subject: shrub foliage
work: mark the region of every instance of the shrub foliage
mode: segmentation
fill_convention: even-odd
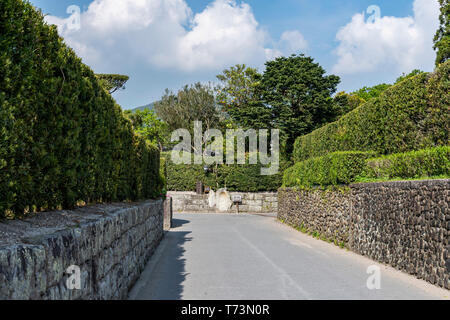
[[[400,178],[411,179],[424,177],[441,176],[450,176],[450,146],[445,146],[404,153],[396,154],[368,160],[367,163],[364,175],[365,178],[374,179],[389,179]]]
[[[450,81],[449,77],[450,61],[443,64],[432,73],[422,73],[401,82],[383,92],[378,98],[372,99],[336,121],[297,139],[295,144],[294,157],[296,162],[338,151],[372,151],[382,154],[398,153],[445,145],[449,142],[450,118],[449,106],[450,102]]]
[[[205,186],[209,186],[216,190],[220,188],[227,188],[228,191],[253,192],[276,191],[282,184],[282,173],[284,169],[288,167],[290,163],[283,161],[280,165],[280,169],[278,174],[265,176],[261,175],[261,164],[253,165],[248,164],[242,165],[214,165],[210,167],[211,171],[205,174],[204,165],[190,164],[183,164],[177,165],[170,161],[170,154],[165,154],[164,161],[166,169],[166,176],[167,190],[176,191],[196,191],[196,182],[202,181]]]
[[[91,69],[82,63],[72,50],[65,45],[57,33],[56,27],[47,25],[43,20],[43,15],[27,2],[19,0],[1,0],[0,5],[0,203],[0,215],[22,215],[25,211],[73,207],[80,199],[86,202],[131,200],[156,196],[161,186],[159,171],[159,152],[142,138],[134,135],[130,121],[125,119],[120,108],[102,87]]]
[[[375,156],[374,152],[351,152],[338,152],[329,154],[322,157],[315,157],[295,164],[284,172],[283,182],[283,186],[288,187],[292,187],[299,186],[303,187],[322,186],[348,184],[354,181],[356,177],[360,176],[364,172],[366,160]]]
[[[450,176],[450,146],[445,146],[404,153],[393,154],[388,156],[374,157],[374,153],[370,152],[340,152],[332,153],[322,157],[313,158],[297,163],[293,166],[285,171],[283,179],[283,186],[288,187],[304,187],[338,185],[370,180],[410,179],[437,176]]]

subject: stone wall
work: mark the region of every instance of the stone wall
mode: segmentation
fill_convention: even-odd
[[[157,200],[131,204],[118,204],[91,206],[74,210],[42,213],[23,221],[12,221],[0,223],[0,299],[28,299],[39,300],[43,299],[62,300],[87,299],[123,299],[127,297],[128,291],[138,278],[146,263],[154,252],[163,236],[163,200]],[[81,289],[68,289],[67,282],[69,276],[66,272],[69,266],[78,266],[80,271]]]
[[[351,200],[351,193],[349,188],[343,188],[335,191],[317,189],[308,191],[302,190],[299,191],[290,189],[280,189],[279,194],[279,205],[278,218],[288,224],[301,229],[305,232],[316,232],[322,237],[337,243],[349,243],[349,232],[348,227],[350,222]]]
[[[164,202],[164,224],[163,228],[165,231],[169,231],[172,227],[173,221],[173,209],[172,202],[173,204],[173,199],[169,197],[167,197]]]
[[[239,213],[272,213],[278,211],[278,198],[277,193],[270,192],[262,193],[229,192],[231,197],[238,195],[242,197],[242,204],[239,205]],[[201,213],[212,212],[220,212],[215,208],[211,208],[208,199],[209,195],[198,195],[194,192],[179,192],[171,191],[167,193],[173,200],[173,211],[179,213],[197,212]],[[237,207],[233,204],[230,209],[225,212],[227,213],[237,213]]]
[[[349,245],[353,251],[367,256],[377,261],[388,264],[398,269],[445,288],[450,289],[450,210],[450,180],[431,180],[427,181],[409,181],[389,183],[365,184],[352,186],[353,207],[352,212],[352,236]]]
[[[309,231],[315,232],[329,240],[342,241],[350,250],[389,265],[439,286],[450,289],[450,180],[428,180],[426,181],[408,181],[360,184],[351,185],[349,190],[340,188],[333,191],[312,190],[308,191],[298,191],[290,189],[280,189],[278,218],[297,228],[303,227]]]

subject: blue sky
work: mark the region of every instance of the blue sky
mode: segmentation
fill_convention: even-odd
[[[393,81],[402,73],[417,68],[430,72],[433,67],[434,53],[432,49],[432,38],[438,23],[438,6],[435,0],[253,0],[240,1],[218,0],[108,0],[31,0],[33,4],[48,15],[47,21],[59,25],[60,33],[83,60],[98,73],[123,73],[131,77],[126,90],[113,95],[125,110],[158,100],[166,88],[177,90],[186,83],[215,81],[215,76],[225,68],[238,63],[243,63],[263,70],[264,61],[279,56],[302,52],[313,57],[330,73],[339,75],[341,79],[339,90],[352,91],[363,86]],[[66,11],[71,4],[81,8],[80,28],[75,30],[65,27],[71,16]],[[363,14],[371,4],[380,7],[381,16],[369,21],[374,12]]]

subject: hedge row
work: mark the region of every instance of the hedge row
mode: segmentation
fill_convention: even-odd
[[[443,147],[440,147],[427,149],[405,153],[396,154],[368,160],[366,166],[364,177],[371,179],[384,179],[403,178],[408,179],[437,176],[445,176],[450,177],[450,146]]]
[[[352,182],[365,171],[366,160],[375,156],[374,152],[349,152],[341,152],[331,153],[325,156],[313,158],[297,163],[284,172],[283,182],[283,186],[288,187],[300,186],[305,187],[335,185],[348,184]]]
[[[282,184],[282,172],[291,164],[285,161],[281,161],[279,173],[275,175],[261,175],[261,165],[252,165],[248,164],[244,165],[214,165],[210,167],[212,171],[205,174],[204,169],[204,165],[186,164],[177,165],[170,161],[170,154],[166,154],[164,158],[166,176],[167,190],[174,191],[196,191],[196,182],[201,181],[206,185],[216,190],[220,188],[225,188],[229,191],[251,192],[276,191]]]
[[[296,162],[338,151],[372,151],[382,154],[398,153],[445,145],[449,144],[450,118],[450,81],[449,77],[450,61],[443,64],[432,73],[423,73],[408,79],[386,90],[379,98],[373,99],[362,105],[346,115],[336,122],[329,124],[307,135],[298,138],[295,144],[294,157]]]
[[[288,187],[306,187],[348,184],[359,181],[370,180],[410,179],[437,176],[450,177],[450,146],[438,147],[374,158],[374,153],[370,152],[340,152],[332,153],[322,157],[313,158],[297,163],[292,167],[285,171],[283,179],[283,186]]]
[[[79,202],[132,200],[153,197],[159,194],[161,187],[159,172],[159,151],[139,136],[134,135],[131,123],[124,117],[120,108],[101,86],[91,69],[82,63],[72,50],[66,46],[58,35],[56,27],[44,23],[42,14],[27,2],[19,0],[1,0],[0,8],[0,216],[22,215],[26,211],[72,207]]]

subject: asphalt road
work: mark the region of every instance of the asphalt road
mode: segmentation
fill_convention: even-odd
[[[450,292],[366,258],[303,234],[277,221],[274,216],[246,215],[190,214],[179,214],[174,217],[174,228],[167,234],[137,283],[130,293],[129,298],[139,300],[254,300],[267,299],[271,300],[334,299],[450,299]],[[380,267],[380,289],[368,290],[367,280],[371,275],[367,273],[367,268],[374,265]]]

